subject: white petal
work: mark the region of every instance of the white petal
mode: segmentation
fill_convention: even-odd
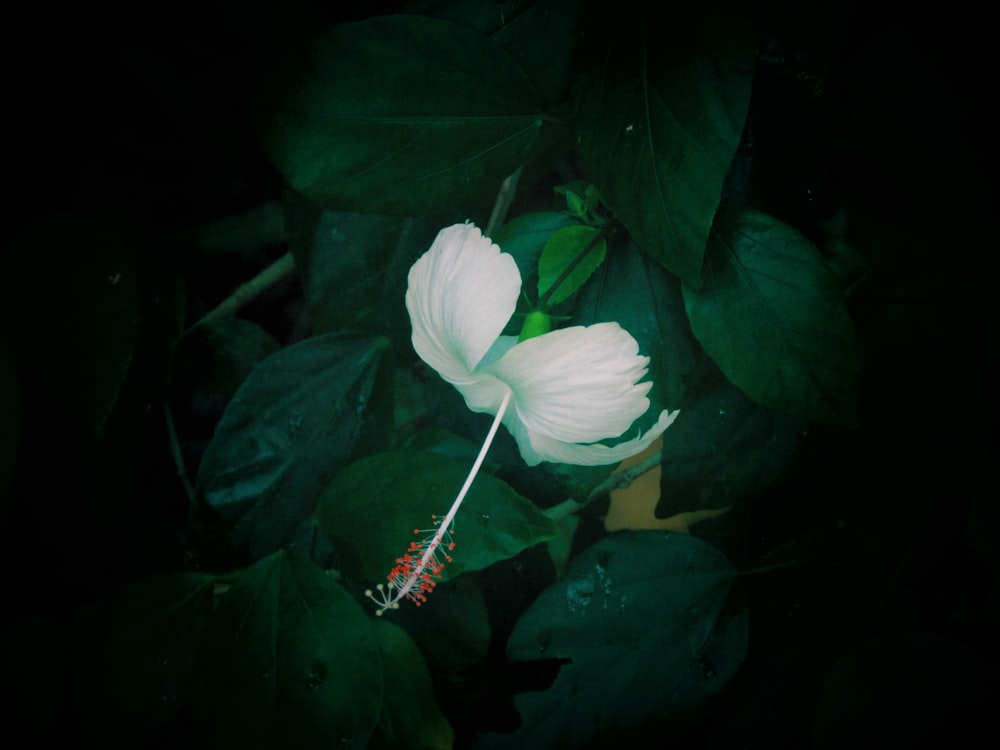
[[[509,428],[516,438],[523,458],[530,467],[544,461],[590,466],[617,463],[644,450],[670,426],[679,414],[679,409],[672,412],[663,410],[655,426],[640,437],[612,446],[600,444],[580,444],[561,441],[516,427]]]
[[[598,325],[562,329],[520,342],[497,361],[483,368],[483,372],[495,375],[510,385],[514,393],[512,408],[530,433],[569,443],[587,443],[620,435],[649,408],[648,392],[652,383],[636,383],[646,374],[649,358],[639,355],[636,340],[616,323],[603,323]]]
[[[455,383],[455,387],[463,396],[469,409],[476,412],[496,413],[503,398],[510,389],[508,385],[493,375],[478,369],[471,376],[471,380],[461,383]],[[517,343],[517,336],[500,336],[481,360],[481,364],[485,365],[499,359],[513,346]]]
[[[417,354],[446,380],[456,385],[473,385],[477,379],[471,372],[497,339],[515,309],[521,285],[520,275],[513,257],[502,252],[471,223],[453,225],[441,230],[430,248],[410,269],[406,301],[412,325],[412,342]]]

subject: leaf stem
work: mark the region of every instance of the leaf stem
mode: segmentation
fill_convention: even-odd
[[[295,262],[291,252],[286,252],[284,255],[249,281],[241,285],[215,308],[209,312],[188,329],[185,333],[218,318],[233,315],[241,307],[254,299],[266,289],[294,270]]]
[[[662,460],[662,452],[657,452],[637,464],[617,473],[613,474],[591,490],[583,501],[579,501],[569,498],[555,506],[548,508],[542,512],[552,520],[558,520],[579,511],[596,500],[608,495],[615,490],[627,488],[642,475],[658,466]]]

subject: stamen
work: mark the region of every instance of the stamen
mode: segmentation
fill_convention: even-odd
[[[399,600],[409,598],[416,606],[420,606],[442,578],[442,572],[446,563],[452,560],[450,553],[455,547],[453,537],[455,517],[481,467],[490,446],[497,432],[510,400],[513,391],[507,389],[493,422],[477,457],[464,483],[447,514],[442,518],[434,517],[434,529],[414,529],[415,535],[430,534],[418,542],[412,542],[404,555],[396,559],[396,565],[387,575],[388,585],[378,584],[376,591],[366,590],[365,595],[378,605],[377,615],[381,616],[387,610],[399,608]]]

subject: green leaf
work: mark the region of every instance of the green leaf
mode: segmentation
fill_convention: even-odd
[[[550,236],[543,249],[539,262],[538,294],[540,298],[547,293],[576,259],[599,234],[599,229],[587,226],[578,225],[561,228]],[[566,299],[582,286],[605,259],[607,242],[602,238],[593,245],[585,257],[579,261],[548,297],[548,304],[554,305]]]
[[[855,338],[840,282],[816,247],[792,228],[771,217],[749,209],[733,216],[723,227],[705,260],[705,284],[700,291],[685,286],[684,299],[694,334],[730,380],[760,405],[803,418],[850,424],[855,420],[859,365]]]
[[[383,690],[378,648],[367,616],[353,598],[316,565],[280,550],[245,570],[222,598],[212,626],[205,676],[194,707],[199,736],[206,746],[227,747],[364,748],[377,722]]]
[[[416,451],[402,450],[382,453],[354,462],[336,476],[324,492],[317,510],[318,525],[340,553],[344,571],[351,577],[368,582],[382,582],[397,559],[414,539],[414,529],[433,529],[433,516],[444,516],[461,487],[471,466],[438,454]],[[501,480],[480,472],[454,522],[455,559],[445,567],[442,578],[447,579],[466,571],[480,570],[498,561],[510,558],[527,548],[555,537],[557,530],[554,523]]]
[[[258,363],[281,348],[279,343],[257,323],[239,318],[224,316],[212,319],[190,330],[179,342],[174,359],[173,387],[176,402],[180,401],[176,394],[190,397],[196,392],[199,399],[224,399],[223,404],[234,395]]]
[[[706,355],[701,354],[706,370],[697,371],[694,391],[685,402],[681,417],[663,434],[661,489],[656,515],[663,518],[687,511],[718,509],[751,499],[768,490],[785,475],[796,456],[804,426],[801,420],[761,407],[730,383]]]
[[[231,401],[202,460],[196,485],[198,496],[227,524],[230,545],[256,560],[289,541],[301,525],[307,525],[323,487],[348,458],[367,421],[366,409],[382,351],[387,347],[387,340],[344,334],[328,334],[303,341],[266,358],[255,368]]]
[[[182,573],[144,579],[121,590],[106,601],[83,611],[76,619],[79,642],[75,676],[78,683],[87,687],[76,694],[86,734],[103,746],[141,746],[156,736],[166,722],[185,708],[194,691],[196,658],[212,605],[212,576],[194,573]]]
[[[434,688],[421,652],[405,631],[383,619],[373,621],[371,626],[377,642],[385,692],[379,729],[368,746],[369,750],[396,748],[407,750],[451,750],[455,733],[440,711],[434,697]]]
[[[435,217],[408,218],[325,210],[293,194],[288,203],[289,241],[313,323],[313,330],[318,333],[341,330],[357,330],[375,333],[409,329],[409,323],[403,302],[408,271],[413,262],[429,248],[441,226],[441,220]]]
[[[420,3],[416,6],[423,12],[470,26],[482,34],[491,36],[521,66],[549,104],[555,102],[564,94],[573,61],[572,53],[577,31],[580,3],[575,0],[532,0],[516,2],[494,3],[477,0],[435,0],[429,3]]]
[[[679,408],[691,381],[700,346],[692,335],[683,304],[682,293],[678,281],[632,243],[622,247],[614,247],[607,260],[582,291],[578,299],[574,322],[586,325],[611,321],[617,322],[637,340],[641,353],[650,357],[649,377],[654,384],[649,396],[651,404],[649,413],[655,416],[664,408]]]
[[[754,58],[752,31],[736,13],[713,2],[656,7],[656,18],[632,18],[606,53],[581,104],[578,132],[580,154],[603,198],[645,251],[695,289],[700,287],[702,259],[727,172],[739,142],[748,109]]]
[[[540,257],[546,244],[551,236],[560,229],[579,225],[576,221],[562,212],[536,212],[521,215],[507,222],[494,233],[492,239],[503,251],[513,256],[517,264],[522,280],[522,289],[537,276]]]
[[[472,29],[447,21],[410,15],[374,17],[362,22],[337,25],[305,51],[298,67],[275,74],[268,85],[270,115],[264,143],[271,159],[293,187],[326,207],[355,211],[409,215],[451,210],[468,201],[470,195],[490,193],[525,159],[537,139],[542,122],[537,94],[524,73],[503,49]]]
[[[746,650],[748,620],[745,607],[729,613],[725,606],[736,573],[722,554],[706,543],[688,535],[651,532],[616,534],[587,549],[572,563],[566,578],[546,589],[516,625],[507,645],[508,657],[515,661],[566,659],[548,690],[517,695],[516,705],[522,717],[521,728],[512,735],[485,735],[483,747],[525,748],[584,747],[599,732],[609,738],[655,719],[662,739],[684,728],[683,719],[727,686],[741,664]]]
[[[499,14],[500,25],[492,34],[492,38],[507,50],[528,75],[548,106],[557,103],[565,94],[574,62],[573,53],[577,35],[580,4],[577,0],[536,0],[528,3],[511,3],[510,14]]]

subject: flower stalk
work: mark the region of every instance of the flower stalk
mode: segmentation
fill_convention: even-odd
[[[375,591],[368,589],[365,593],[378,607],[376,614],[380,616],[389,609],[398,609],[400,600],[407,598],[420,607],[442,577],[442,572],[446,563],[451,561],[450,552],[456,547],[453,538],[455,517],[483,463],[509,404],[512,393],[509,388],[503,399],[489,431],[464,483],[446,515],[442,519],[435,518],[435,528],[431,530],[415,529],[415,534],[431,534],[419,542],[412,542],[406,553],[396,560],[396,565],[388,575],[388,584],[378,584]]]

